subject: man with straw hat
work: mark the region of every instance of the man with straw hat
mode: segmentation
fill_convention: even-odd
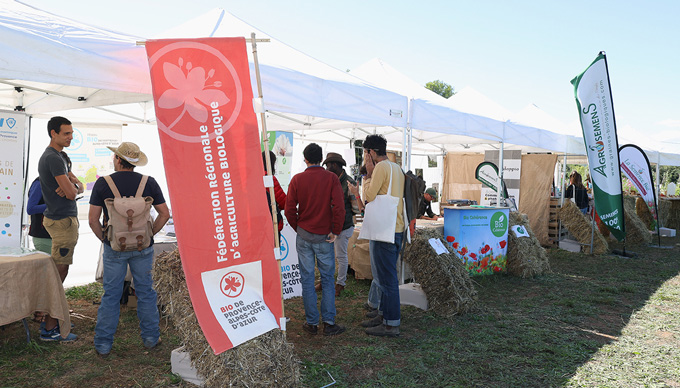
[[[117,251],[113,249],[104,232],[100,217],[104,213],[104,226],[108,222],[109,214],[104,202],[107,198],[115,198],[111,188],[105,177],[100,177],[95,183],[90,200],[89,224],[96,237],[104,243],[103,262],[104,267],[103,278],[104,293],[98,312],[94,338],[95,350],[103,359],[109,355],[113,344],[113,339],[118,325],[120,310],[120,301],[125,277],[129,265],[133,278],[138,304],[137,308],[143,344],[147,348],[155,348],[160,342],[159,317],[157,306],[157,295],[153,287],[151,272],[154,251],[152,238],[149,246],[140,250],[128,251]],[[108,147],[114,154],[113,160],[115,172],[109,176],[121,196],[135,196],[144,176],[134,171],[135,167],[147,165],[148,158],[135,143],[123,142],[117,147]],[[148,177],[141,196],[153,198],[153,207],[159,213],[152,226],[152,234],[157,234],[170,218],[170,213],[159,185],[153,177]]]

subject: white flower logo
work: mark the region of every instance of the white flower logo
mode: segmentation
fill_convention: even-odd
[[[218,88],[222,86],[221,81],[215,81],[211,84],[206,85],[206,82],[215,75],[215,70],[211,69],[206,76],[204,67],[193,67],[190,61],[185,66],[187,72],[186,76],[182,68],[183,64],[183,60],[180,56],[178,63],[179,66],[169,62],[163,63],[163,73],[167,81],[175,89],[167,89],[160,97],[158,101],[158,107],[165,109],[172,109],[183,106],[183,110],[179,117],[183,117],[185,111],[195,120],[199,122],[205,122],[208,118],[208,107],[211,102],[216,102],[221,106],[226,104],[231,100],[220,90],[206,87],[213,87]]]

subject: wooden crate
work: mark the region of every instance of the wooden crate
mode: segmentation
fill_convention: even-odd
[[[566,238],[567,232],[566,228],[562,228],[560,235],[559,222],[557,215],[557,212],[560,207],[560,198],[553,197],[550,201],[549,207],[548,234],[554,245],[557,245],[559,240]]]

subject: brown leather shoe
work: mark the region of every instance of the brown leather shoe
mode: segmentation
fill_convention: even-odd
[[[311,325],[306,322],[302,325],[303,330],[309,333],[309,334],[316,335],[318,332],[318,325]]]
[[[335,287],[335,295],[336,297],[340,296],[340,293],[344,290],[345,286],[338,284],[336,284]]]
[[[322,291],[322,286],[321,282],[317,283],[316,283],[315,287],[315,291],[318,292]]]
[[[324,336],[330,336],[337,335],[343,333],[346,329],[345,327],[337,324],[331,325],[327,323],[324,322],[324,326],[323,333]]]
[[[381,315],[377,315],[371,319],[361,322],[360,326],[366,328],[374,327],[379,326],[383,324],[383,316]]]

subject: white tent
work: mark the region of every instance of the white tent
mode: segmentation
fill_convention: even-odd
[[[0,105],[12,109],[18,105],[23,106],[27,113],[38,113],[88,107],[150,101],[150,84],[145,49],[135,43],[141,39],[97,28],[48,13],[15,1],[0,0],[0,29],[3,39],[0,43],[0,53],[4,53],[0,68],[0,80],[6,86],[0,98]],[[407,102],[404,97],[369,85],[354,77],[331,67],[279,42],[220,9],[216,9],[162,35],[180,37],[249,36],[254,31],[258,38],[271,38],[271,43],[262,43],[259,53],[265,101],[268,110],[282,114],[295,114],[291,117],[292,127],[303,129],[346,127],[353,124],[405,127]],[[129,119],[148,120],[149,111],[138,116],[130,115]],[[18,87],[21,93],[14,92]]]
[[[86,107],[140,102],[149,100],[149,75],[137,70],[146,66],[144,58],[136,54],[139,50],[135,43],[139,38],[117,33],[56,16],[16,1],[0,0],[0,55],[0,107],[11,110],[20,105],[30,114]]]
[[[409,117],[410,126],[413,130],[414,147],[426,147],[426,145],[438,145],[442,151],[480,151],[488,149],[499,149],[502,142],[507,149],[520,149],[532,152],[566,152],[578,142],[575,137],[567,136],[544,129],[519,124],[473,113],[456,110],[454,106],[464,106],[462,100],[454,103],[428,90],[380,59],[373,59],[355,69],[351,73],[379,86],[407,96],[411,99]],[[485,109],[477,104],[484,101],[477,92],[477,97],[466,109],[474,109],[478,112]],[[475,96],[474,90],[468,89],[467,95]],[[501,114],[507,114],[507,110]]]
[[[279,117],[290,118],[288,128],[303,130],[338,128],[346,128],[354,124],[404,127],[406,122],[407,101],[403,96],[368,84],[357,78],[323,63],[281,42],[239,19],[222,9],[215,9],[156,37],[157,38],[187,38],[244,36],[249,38],[254,31],[257,38],[271,39],[269,43],[259,43],[258,48],[258,56],[262,78],[264,101],[266,109],[271,112],[277,112]],[[251,75],[255,73],[251,62]]]
[[[651,139],[632,127],[624,125],[617,127],[617,133],[619,145],[630,144],[634,144],[640,146],[647,155],[651,163],[658,163],[662,165],[667,165],[676,166],[680,165],[680,157],[678,144],[680,141],[673,142],[672,139]],[[543,128],[549,128],[557,132],[577,138],[579,141],[569,152],[575,155],[585,155],[585,147],[583,143],[580,123],[576,122],[569,124],[565,124],[550,115],[535,105],[528,105],[510,119],[521,124]]]
[[[450,107],[460,111],[494,119],[501,121],[506,121],[512,118],[513,113],[509,110],[489,98],[485,95],[470,86],[466,86],[458,91],[447,100]]]

